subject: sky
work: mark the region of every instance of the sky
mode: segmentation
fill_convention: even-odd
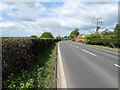
[[[103,23],[99,26],[101,27],[99,31],[102,31],[106,29],[113,30],[118,21],[118,3],[116,2],[74,2],[76,1],[67,2],[61,1],[63,2],[0,2],[0,29],[2,32],[2,37],[28,37],[32,35],[36,35],[39,37],[44,32],[51,32],[54,36],[58,36],[58,30],[61,37],[62,36],[68,36],[73,29],[78,28],[80,33],[86,34],[93,33],[95,32],[96,24],[96,19],[95,21],[94,17],[102,17],[102,19]]]

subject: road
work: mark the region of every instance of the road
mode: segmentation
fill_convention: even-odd
[[[118,64],[118,57],[117,52],[108,51],[103,49],[94,47],[95,46],[90,46],[79,43],[78,43],[71,41],[61,41],[59,44],[60,51],[61,55],[62,61],[65,77],[67,88],[118,88],[118,70],[120,67]]]

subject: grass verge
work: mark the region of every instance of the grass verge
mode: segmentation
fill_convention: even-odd
[[[108,46],[100,45],[87,44],[82,42],[78,42],[86,45],[88,45],[98,47],[100,48],[107,49],[114,51],[118,51],[120,49],[118,48],[113,48]]]
[[[93,46],[103,48],[109,49],[112,50],[116,51],[120,48],[114,48],[106,46],[98,45],[90,45]]]
[[[11,75],[8,76],[6,80],[3,80],[3,88],[53,88],[53,83],[54,79],[53,81],[55,66],[56,54],[57,50],[56,52],[57,48],[56,50],[57,47],[55,43],[54,46],[53,44],[50,48],[46,48],[46,50],[40,54],[36,58],[32,64],[33,65],[28,66],[28,69],[26,70],[21,71],[20,69],[21,72],[13,70],[15,71],[13,71],[14,73],[11,72]]]

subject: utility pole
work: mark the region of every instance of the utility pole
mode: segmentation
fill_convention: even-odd
[[[60,38],[60,34],[59,29],[60,26],[58,26],[58,38]]]
[[[96,33],[98,33],[98,31],[100,28],[100,24],[102,24],[102,22],[103,22],[101,17],[94,17],[94,18],[96,21]]]

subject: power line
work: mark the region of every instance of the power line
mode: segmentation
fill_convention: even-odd
[[[100,28],[100,24],[102,24],[103,23],[102,18],[103,17],[94,17],[94,18],[96,21],[96,33],[98,33],[98,31]]]

